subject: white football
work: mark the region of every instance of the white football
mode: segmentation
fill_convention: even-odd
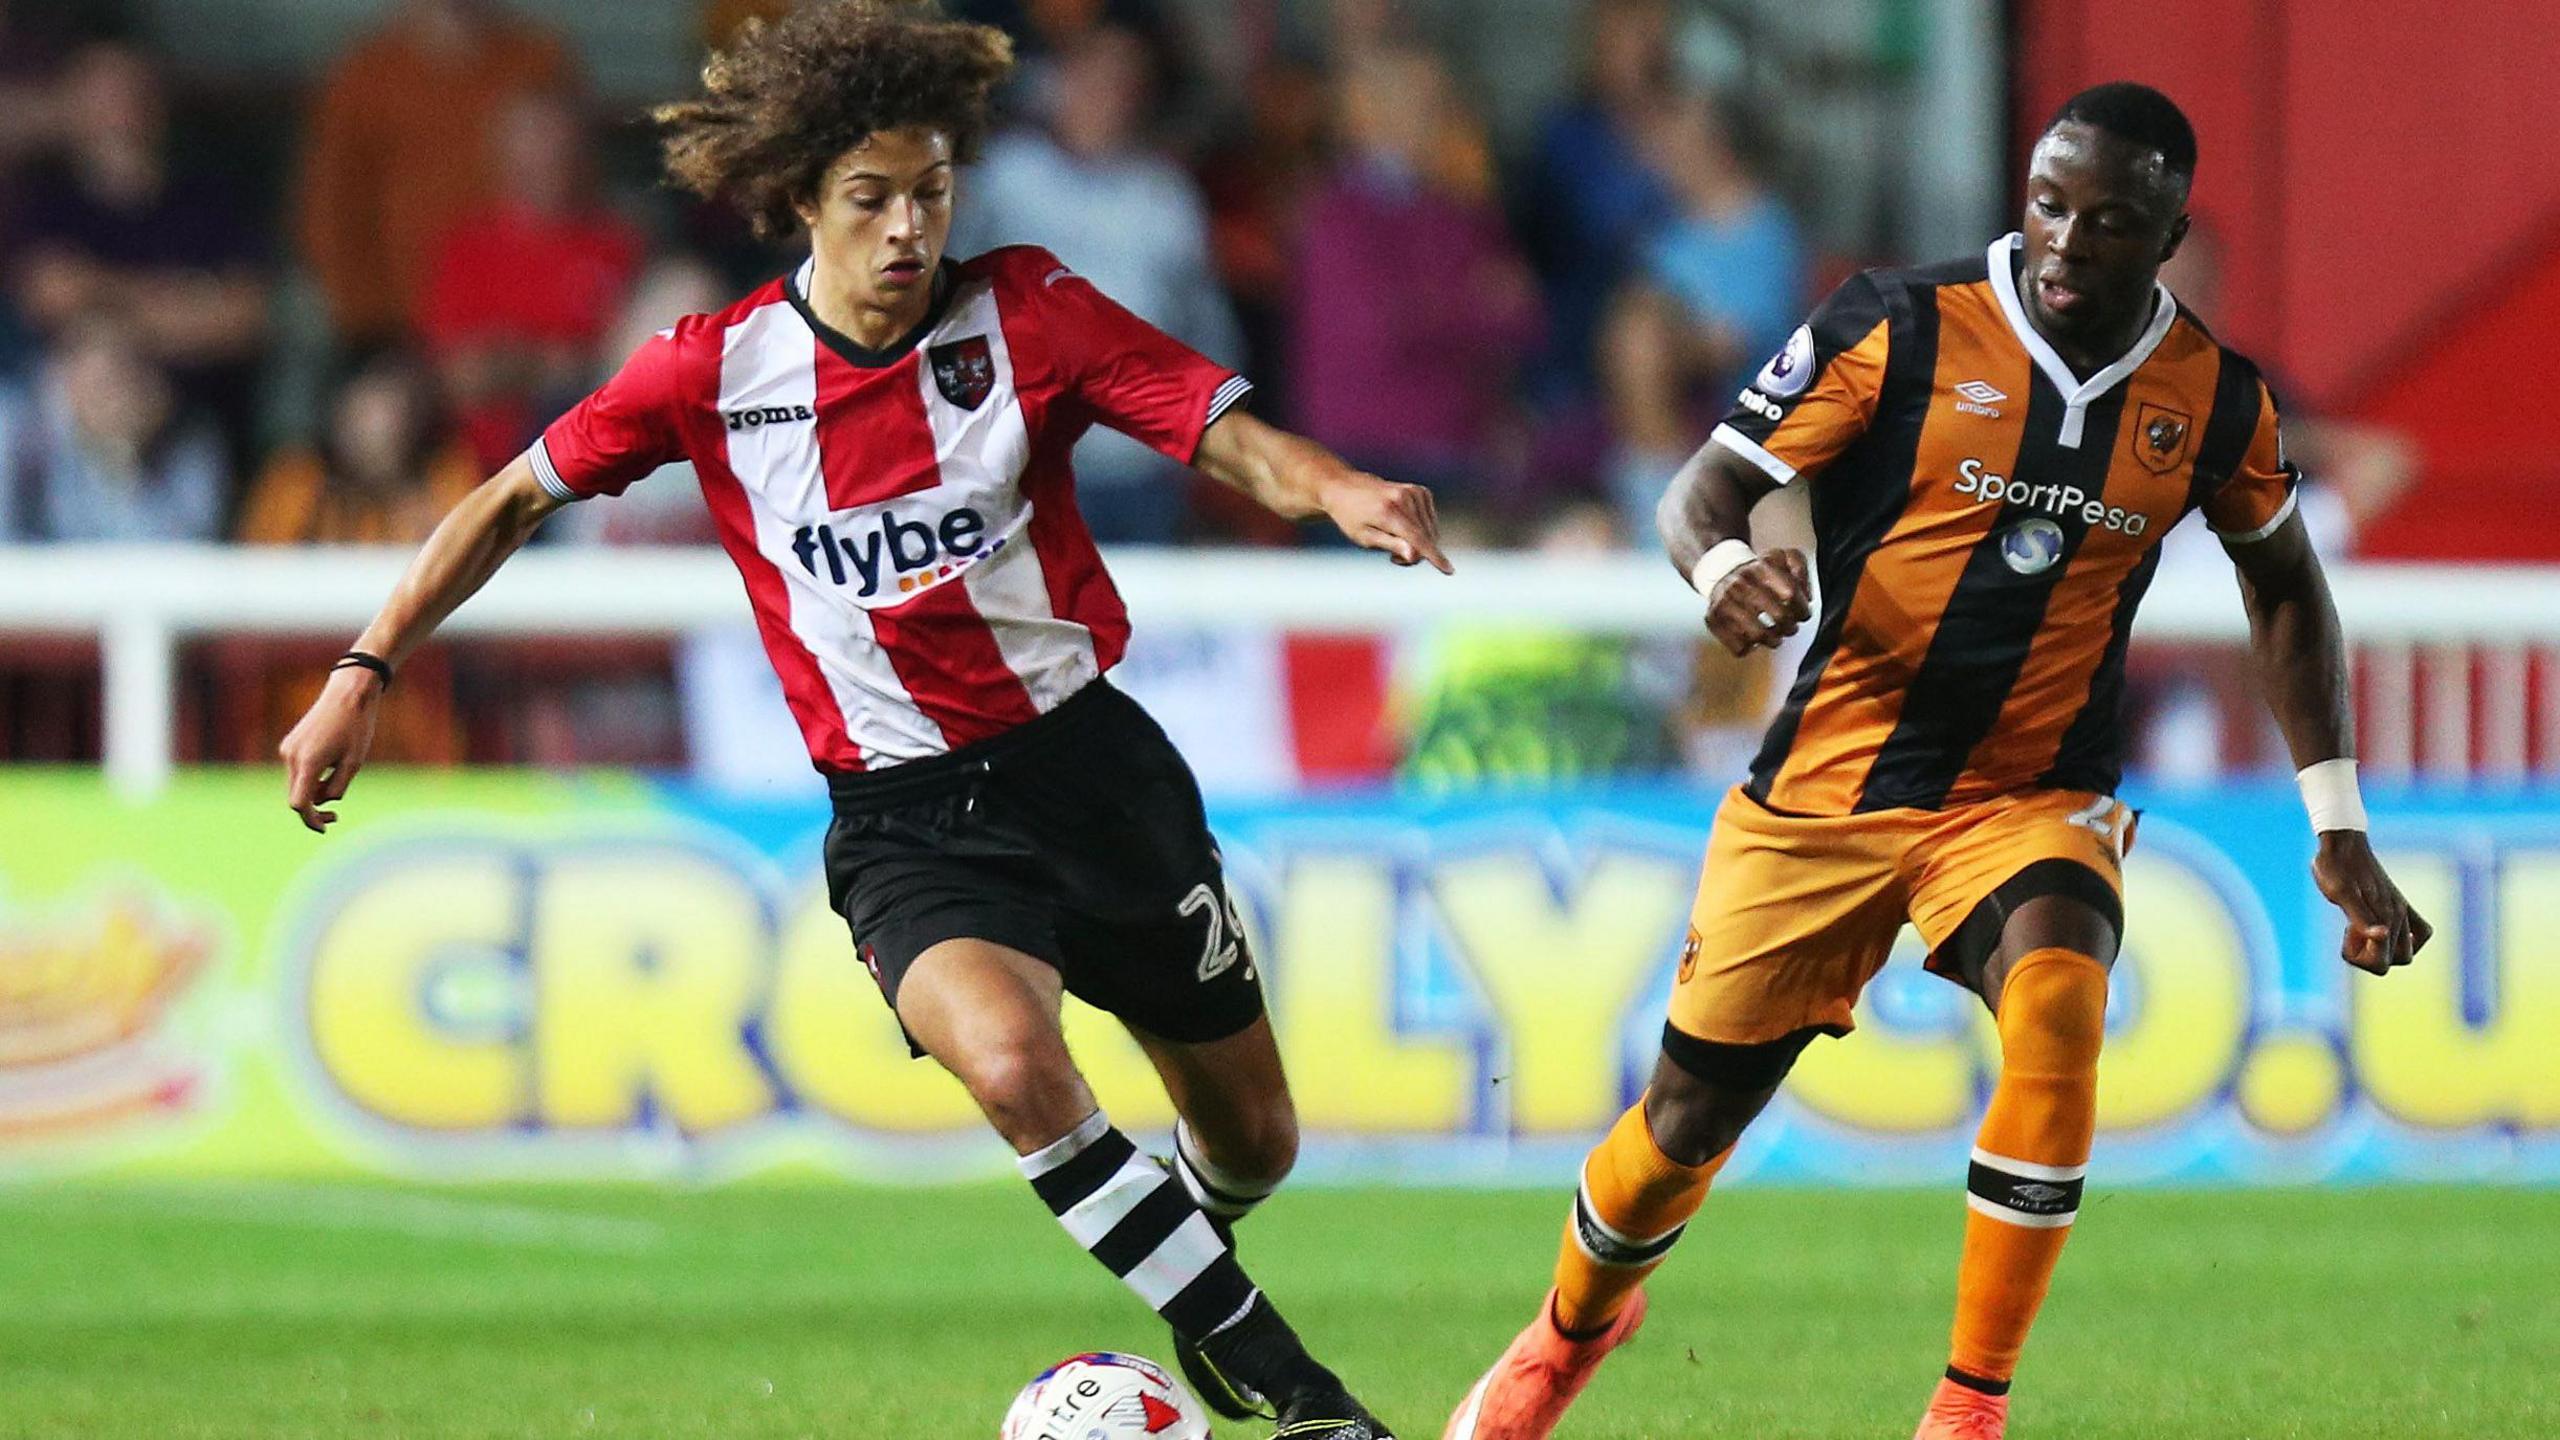
[[[1009,1407],[998,1440],[1209,1440],[1211,1430],[1203,1408],[1177,1379],[1161,1367],[1140,1357],[1109,1353],[1089,1353],[1065,1359],[1029,1382]]]

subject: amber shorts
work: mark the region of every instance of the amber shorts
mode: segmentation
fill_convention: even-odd
[[[2036,791],[1935,811],[1896,809],[1832,818],[1776,813],[1736,788],[1717,813],[1668,1015],[1672,1027],[1700,1040],[1754,1046],[1809,1029],[1846,1034],[1857,997],[1885,962],[1905,921],[1914,924],[1930,948],[1929,970],[1970,985],[1997,944],[2005,916],[2030,899],[2058,892],[2100,909],[2121,935],[2121,862],[2133,831],[2133,812],[2111,797],[2070,791]]]

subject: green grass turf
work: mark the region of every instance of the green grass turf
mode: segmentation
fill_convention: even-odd
[[[409,1191],[279,1187],[0,1189],[0,1436],[121,1437],[988,1437],[1014,1388],[1047,1361],[1084,1348],[1166,1352],[1154,1320],[1071,1246],[1025,1190],[738,1189],[692,1193],[520,1187]],[[2018,1393],[2016,1437],[2548,1437],[2560,1435],[2560,1194],[2514,1190],[2389,1189],[2351,1192],[2113,1193],[2084,1213]],[[1656,1283],[1653,1322],[1600,1376],[1561,1432],[1568,1437],[1904,1437],[1940,1365],[1962,1203],[1952,1194],[1736,1191],[1718,1196]],[[1246,1259],[1318,1349],[1412,1440],[1435,1438],[1451,1404],[1530,1312],[1543,1285],[1565,1202],[1561,1194],[1301,1191],[1287,1193],[1247,1229]]]

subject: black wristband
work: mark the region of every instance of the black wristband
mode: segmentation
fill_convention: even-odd
[[[360,650],[347,651],[330,667],[332,672],[352,667],[364,669],[373,673],[380,679],[384,689],[388,690],[393,680],[393,667],[380,657]]]

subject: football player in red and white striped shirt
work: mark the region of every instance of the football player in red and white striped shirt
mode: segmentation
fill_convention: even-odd
[[[1237,1264],[1231,1227],[1281,1181],[1295,1159],[1296,1123],[1259,985],[1190,772],[1150,719],[1104,678],[1123,652],[1127,616],[1074,504],[1070,449],[1097,422],[1129,434],[1294,518],[1321,517],[1400,564],[1446,568],[1429,492],[1368,475],[1237,408],[1251,386],[1117,306],[1048,252],[1019,246],[956,262],[944,256],[958,174],[985,132],[987,94],[1012,66],[1000,32],[941,20],[923,0],[855,0],[806,8],[714,60],[703,98],[661,110],[672,174],[694,191],[730,196],[767,235],[808,234],[810,258],[718,314],[688,317],[640,347],[618,374],[448,515],[283,747],[293,809],[319,831],[363,764],[381,697],[399,663],[561,505],[614,495],[669,462],[689,459],[835,811],[825,854],[831,897],[909,1037],[965,1083],[1064,1227],[1169,1321],[1203,1397],[1233,1416],[1274,1409],[1286,1433],[1310,1440],[1369,1440],[1387,1433],[1306,1350]],[[1154,1060],[1181,1117],[1170,1174],[1109,1125],[1066,1050],[1059,1025],[1066,990],[1120,1016]]]

